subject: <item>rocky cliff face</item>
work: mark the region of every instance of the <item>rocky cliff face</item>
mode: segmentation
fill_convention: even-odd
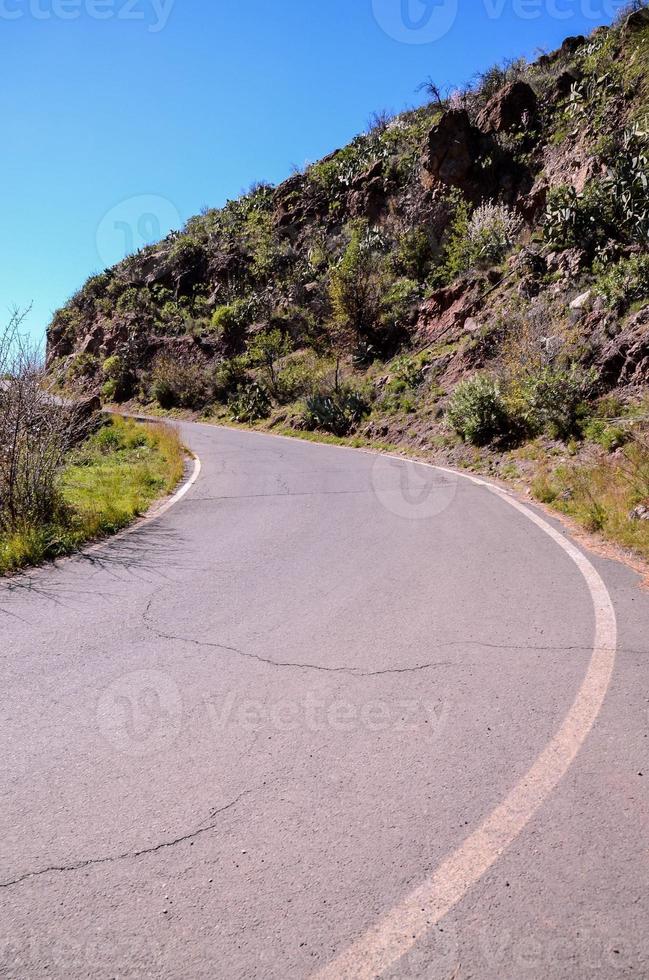
[[[649,145],[645,130],[649,59],[649,15],[642,9],[611,29],[599,29],[589,38],[568,38],[560,49],[531,64],[520,62],[491,70],[474,87],[387,121],[276,188],[260,184],[239,200],[190,220],[185,228],[93,278],[55,316],[48,332],[48,364],[64,380],[84,378],[111,400],[138,397],[197,407],[235,401],[253,384],[263,388],[264,411],[296,401],[321,381],[327,359],[349,361],[359,382],[375,379],[376,367],[400,353],[428,348],[426,374],[443,398],[465,374],[502,361],[515,345],[511,333],[537,330],[539,344],[570,336],[574,359],[599,371],[603,388],[645,384],[649,375],[649,275],[643,263],[649,228],[646,203]],[[283,388],[265,369],[276,360],[289,370]],[[174,372],[193,393],[174,390]],[[369,397],[381,400],[380,385]]]

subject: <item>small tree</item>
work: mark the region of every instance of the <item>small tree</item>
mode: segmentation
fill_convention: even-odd
[[[283,358],[289,355],[292,350],[291,338],[280,330],[276,328],[256,335],[251,341],[248,347],[248,355],[251,365],[262,368],[266,374],[271,392],[276,395],[278,390],[277,364]]]
[[[444,103],[443,91],[440,85],[429,75],[417,88],[417,91],[423,91],[428,97],[433,105],[440,106]]]
[[[380,309],[380,281],[378,263],[366,240],[367,225],[362,221],[352,225],[350,241],[341,260],[332,273],[329,292],[333,315],[329,334],[336,357],[336,390],[338,389],[339,369],[341,358],[370,339],[378,321]]]

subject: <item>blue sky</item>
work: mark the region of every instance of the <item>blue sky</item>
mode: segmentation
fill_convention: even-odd
[[[0,0],[0,110],[3,123],[2,178],[0,185],[0,316],[4,319],[10,307],[34,304],[28,323],[35,338],[43,334],[51,314],[93,273],[122,257],[126,250],[163,235],[206,205],[217,206],[258,178],[278,182],[289,174],[291,165],[316,160],[363,129],[373,109],[397,110],[418,102],[417,85],[430,75],[443,84],[458,84],[499,59],[556,47],[567,34],[584,33],[612,19],[620,0],[121,0]]]

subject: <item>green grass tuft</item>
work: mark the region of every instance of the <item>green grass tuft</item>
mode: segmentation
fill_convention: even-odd
[[[44,527],[22,527],[0,536],[0,575],[7,576],[27,566],[37,565],[74,552],[87,542],[105,537],[122,529],[147,510],[156,499],[172,491],[182,478],[184,467],[184,453],[176,430],[161,424],[150,425],[119,418],[113,418],[73,453],[60,479],[62,506],[55,520]]]

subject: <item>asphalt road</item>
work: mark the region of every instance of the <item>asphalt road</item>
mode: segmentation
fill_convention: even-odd
[[[348,450],[202,426],[183,426],[183,435],[202,460],[202,475],[189,493],[165,515],[88,555],[0,586],[1,671],[0,976],[10,978],[300,978],[304,977],[513,978],[645,977],[649,975],[649,895],[648,716],[649,600],[633,571],[591,555],[588,562],[499,494],[448,473]]]

